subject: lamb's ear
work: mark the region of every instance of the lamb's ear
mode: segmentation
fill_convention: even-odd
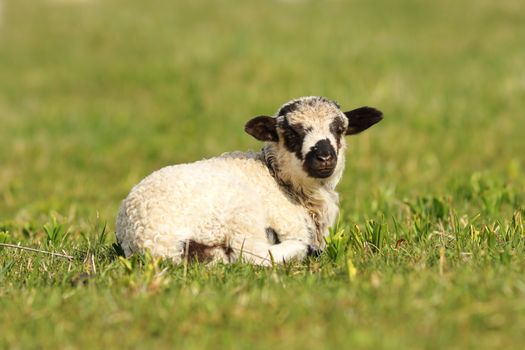
[[[367,129],[373,125],[377,123],[383,119],[383,115],[381,111],[371,107],[361,107],[344,113],[347,118],[349,122],[347,130],[345,135],[350,135],[359,133]]]
[[[271,117],[267,116],[258,116],[248,121],[245,126],[245,131],[252,136],[258,140],[263,141],[267,141],[278,142],[278,135],[276,129],[276,118]]]

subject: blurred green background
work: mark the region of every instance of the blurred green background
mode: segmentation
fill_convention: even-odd
[[[258,149],[260,145],[243,132],[243,123],[256,114],[273,114],[281,104],[294,97],[320,94],[336,100],[347,109],[369,104],[383,110],[386,118],[379,126],[349,141],[348,163],[341,189],[344,207],[349,212],[362,210],[359,203],[382,187],[401,196],[446,191],[450,183],[479,171],[501,174],[505,181],[523,177],[525,85],[525,6],[521,0],[487,1],[268,1],[115,1],[86,0],[2,1],[0,28],[0,220],[28,221],[54,211],[80,224],[97,213],[111,224],[119,203],[133,184],[152,171],[164,165],[210,157],[231,150]]]
[[[73,254],[72,261],[6,248],[0,248],[0,348],[173,348],[330,348],[415,349],[522,348],[525,338],[525,236],[524,232],[525,152],[525,5],[524,0],[380,0],[374,1],[252,0],[0,0],[0,241]],[[327,251],[321,258],[273,269],[261,269],[240,264],[228,266],[174,266],[141,256],[126,261],[112,250],[114,221],[119,203],[141,178],[165,165],[202,159],[233,150],[259,149],[262,145],[243,132],[244,123],[254,115],[273,114],[283,102],[303,95],[323,95],[338,101],[345,110],[369,104],[382,110],[386,119],[365,133],[349,139],[346,172],[339,187],[343,214]]]

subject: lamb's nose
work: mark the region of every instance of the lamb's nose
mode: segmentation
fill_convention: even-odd
[[[317,162],[325,166],[329,166],[333,165],[336,161],[337,157],[336,153],[329,140],[325,139],[317,142],[312,150],[312,158]]]
[[[322,162],[327,162],[332,160],[333,158],[331,154],[329,153],[319,153],[315,155],[317,159],[318,160]]]

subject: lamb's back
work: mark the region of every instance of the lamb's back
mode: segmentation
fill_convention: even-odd
[[[254,221],[258,220],[264,213],[265,198],[280,195],[278,187],[258,153],[233,152],[217,157],[192,163],[168,166],[149,175],[133,188],[121,205],[117,220],[117,239],[121,242],[126,253],[136,250],[137,247],[150,246],[154,248],[175,246],[184,237],[191,238],[197,231],[207,235],[204,239],[210,243],[224,239],[223,234],[228,229],[229,221],[234,217]],[[169,255],[168,253],[158,255]]]

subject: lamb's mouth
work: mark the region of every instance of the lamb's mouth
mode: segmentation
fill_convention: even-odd
[[[307,172],[310,177],[319,178],[327,178],[331,176],[334,172],[335,168],[335,166],[331,167],[311,167],[307,168]]]

